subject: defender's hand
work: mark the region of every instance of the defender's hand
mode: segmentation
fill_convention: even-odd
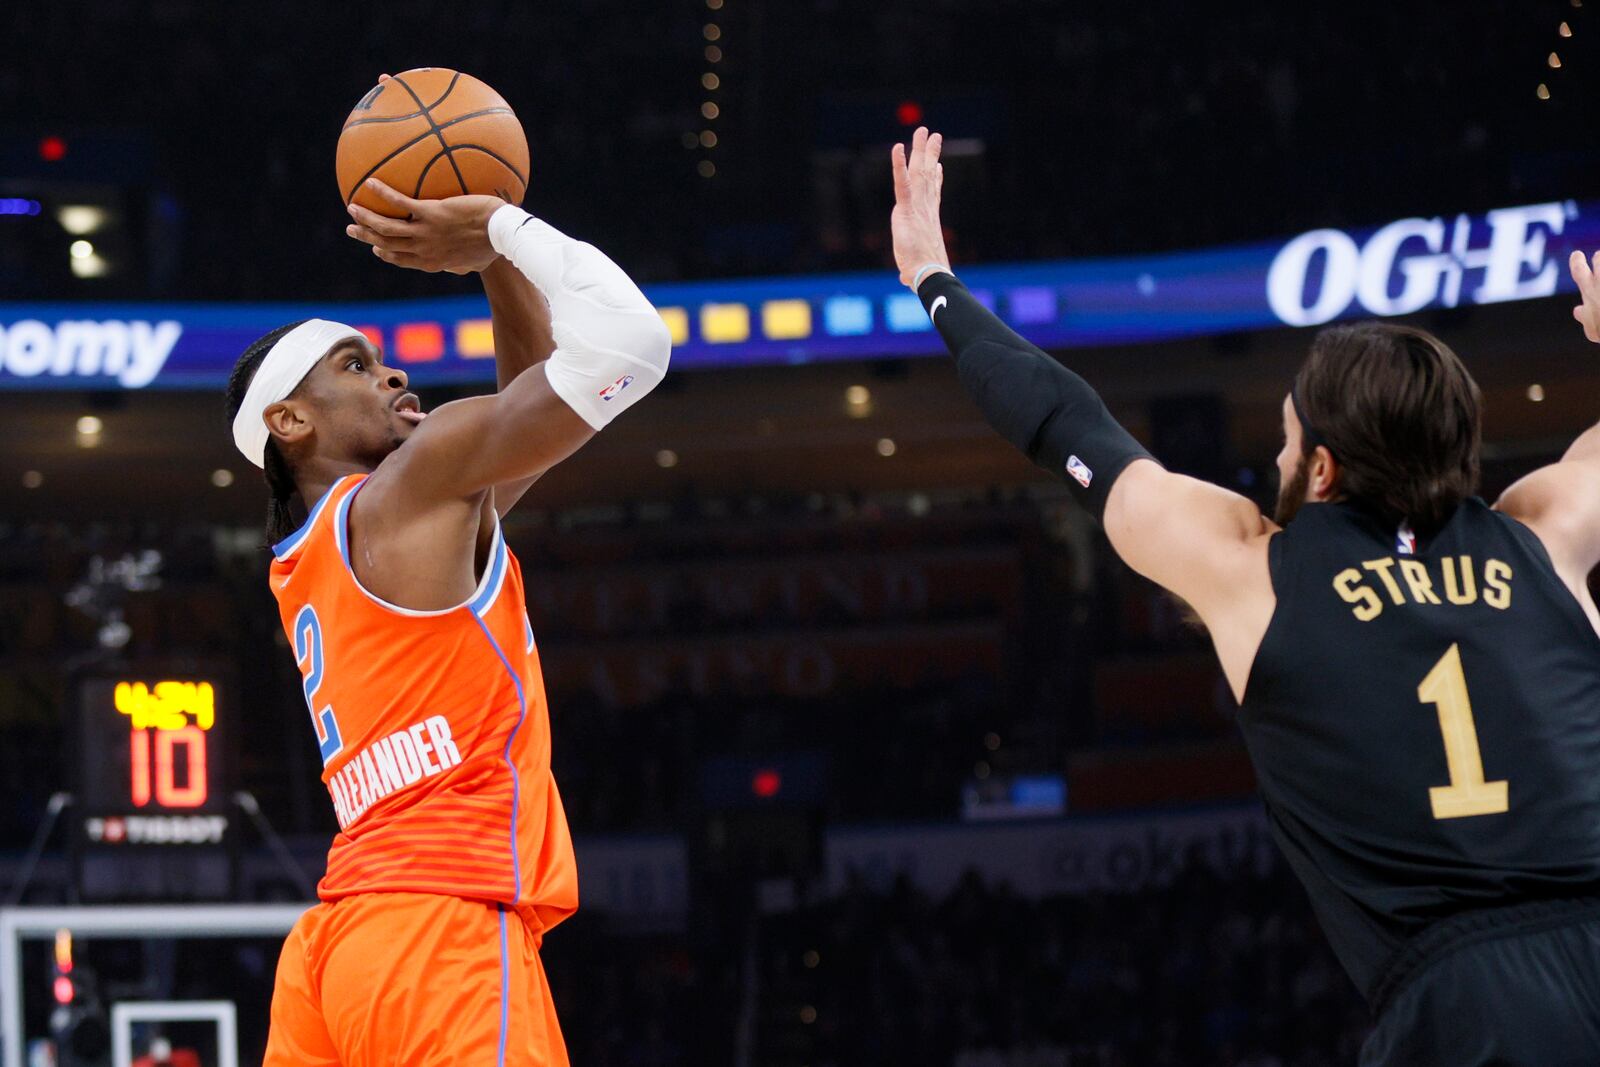
[[[461,195],[433,201],[408,198],[377,179],[367,179],[368,189],[409,218],[386,218],[352,203],[347,208],[355,222],[346,228],[347,235],[371,245],[376,256],[398,266],[430,272],[447,271],[458,275],[482,271],[498,257],[490,242],[487,229],[489,219],[506,201],[490,195]]]
[[[949,263],[939,216],[943,173],[939,157],[943,135],[930,133],[926,127],[919,127],[914,134],[908,162],[904,145],[898,143],[893,147],[891,157],[896,202],[890,217],[895,259],[901,283],[910,286],[919,270],[932,262],[948,269]]]
[[[1569,258],[1569,267],[1571,274],[1579,289],[1582,301],[1581,305],[1573,309],[1573,315],[1583,327],[1585,335],[1589,341],[1600,343],[1600,280],[1595,276],[1600,270],[1600,253],[1595,253],[1593,267],[1582,251],[1574,251]]]

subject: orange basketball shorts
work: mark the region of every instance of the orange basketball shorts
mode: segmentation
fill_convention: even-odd
[[[284,945],[277,969],[264,1067],[441,1067],[470,1064],[474,1067],[567,1067],[568,1059],[538,952],[541,935],[514,910],[443,895],[408,893],[364,893],[314,906],[295,924]]]

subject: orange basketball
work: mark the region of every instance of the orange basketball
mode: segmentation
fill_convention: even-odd
[[[519,205],[526,190],[529,161],[527,142],[519,120],[502,97],[480,80],[446,68],[420,68],[403,72],[367,91],[343,125],[336,152],[336,170],[342,199],[390,216],[395,212],[362,185],[374,176],[402,193],[417,199],[435,199],[464,194],[492,194]]]

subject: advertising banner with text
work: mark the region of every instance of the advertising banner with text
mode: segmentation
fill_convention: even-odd
[[[976,871],[990,886],[1003,882],[1021,897],[1032,899],[1060,895],[1136,893],[1172,885],[1189,865],[1201,865],[1223,878],[1269,875],[1281,861],[1259,803],[1243,802],[1182,811],[1083,816],[1005,823],[938,824],[829,828],[825,834],[824,895],[834,898],[859,883],[876,892],[887,892],[901,875],[936,900],[952,892],[966,871]],[[576,840],[586,908],[658,922],[684,913],[688,899],[686,854],[680,838],[646,835]]]
[[[1022,897],[1138,892],[1171,884],[1190,864],[1199,864],[1224,877],[1269,874],[1278,858],[1262,808],[1253,802],[1185,811],[1071,818],[1033,823],[939,825],[831,830],[827,837],[827,879],[830,893],[842,892],[853,880],[862,880],[870,887],[885,891],[902,875],[935,899],[952,891],[965,871],[976,870],[989,883],[1007,882]]]
[[[1047,349],[1134,343],[1288,326],[1312,326],[1346,317],[1393,316],[1427,309],[1534,299],[1573,289],[1563,264],[1570,250],[1600,248],[1600,202],[1555,201],[1467,214],[1409,218],[1358,230],[1317,229],[1279,241],[1158,255],[960,267],[960,274],[977,296],[1026,337]],[[339,319],[361,329],[419,384],[493,381],[493,341],[485,299],[467,296],[433,300],[310,304],[0,304],[0,389],[219,389],[238,355],[256,338],[283,323],[312,316]],[[677,370],[935,355],[944,351],[919,301],[887,271],[661,284],[644,287],[672,333]]]

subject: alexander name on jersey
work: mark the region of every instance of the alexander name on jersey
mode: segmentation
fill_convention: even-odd
[[[439,714],[387,736],[359,750],[330,776],[327,784],[341,830],[348,830],[377,802],[426,778],[434,777],[461,763],[462,759],[445,718]]]
[[[1470,555],[1444,555],[1436,559],[1383,557],[1367,560],[1339,571],[1332,579],[1332,587],[1341,599],[1350,604],[1353,616],[1363,622],[1378,618],[1389,604],[1399,608],[1408,604],[1469,606],[1480,602],[1499,610],[1507,610],[1511,605],[1513,569],[1510,565],[1494,557],[1478,563]]]

